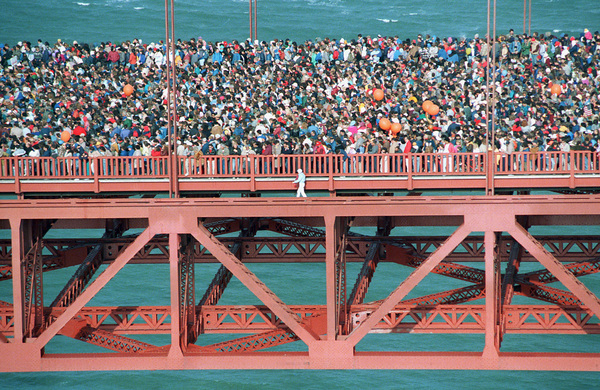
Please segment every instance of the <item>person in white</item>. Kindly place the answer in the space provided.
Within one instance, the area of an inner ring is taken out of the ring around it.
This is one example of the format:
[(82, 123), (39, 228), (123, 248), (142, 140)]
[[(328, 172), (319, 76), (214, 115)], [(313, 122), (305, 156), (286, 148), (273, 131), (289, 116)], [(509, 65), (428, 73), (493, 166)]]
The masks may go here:
[(298, 176), (296, 179), (293, 183), (297, 183), (298, 187), (296, 197), (307, 197), (304, 190), (305, 187), (306, 177), (301, 168), (297, 170)]

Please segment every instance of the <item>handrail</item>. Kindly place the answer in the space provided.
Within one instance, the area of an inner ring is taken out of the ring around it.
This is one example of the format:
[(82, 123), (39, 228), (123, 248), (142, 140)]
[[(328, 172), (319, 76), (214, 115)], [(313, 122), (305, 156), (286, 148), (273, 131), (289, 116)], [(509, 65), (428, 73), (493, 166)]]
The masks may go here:
[[(589, 151), (575, 151), (565, 152), (549, 151), (536, 152), (494, 153), (488, 169), (488, 153), (409, 153), (387, 154), (356, 154), (348, 156), (337, 154), (265, 155), (224, 156), (204, 155), (197, 158), (190, 156), (176, 156), (178, 179), (182, 181), (190, 178), (199, 179), (248, 179), (252, 182), (251, 191), (256, 190), (256, 181), (260, 180), (295, 177), (297, 169), (301, 168), (309, 178), (319, 178), (329, 181), (329, 190), (333, 191), (333, 180), (359, 178), (400, 178), (408, 181), (408, 188), (412, 188), (414, 180), (444, 178), (486, 178), (486, 171), (491, 170), (496, 179), (519, 176), (569, 177), (569, 187), (574, 188), (577, 174), (600, 175), (600, 159), (598, 153)], [(132, 180), (146, 179), (168, 180), (169, 171), (168, 156), (127, 156), (123, 157), (104, 156), (87, 158), (73, 157), (0, 157), (0, 180), (13, 178), (15, 193), (20, 193), (21, 183), (30, 179), (79, 180), (92, 180), (98, 189), (100, 182), (113, 179)]]
[[(177, 156), (181, 177), (216, 177), (221, 178), (295, 176), (298, 168), (302, 168), (307, 176), (323, 177), (342, 176), (435, 176), (439, 175), (460, 176), (485, 174), (486, 153), (401, 153), (397, 154), (355, 154), (347, 157), (339, 154), (262, 155), (232, 156), (205, 155), (197, 159), (192, 156)], [(134, 156), (102, 156), (83, 159), (76, 157), (0, 157), (0, 178), (68, 179), (153, 178), (168, 178), (168, 157)], [(541, 174), (600, 173), (600, 159), (598, 153), (587, 151), (571, 151), (567, 152), (516, 152), (511, 154), (495, 153), (494, 175)]]

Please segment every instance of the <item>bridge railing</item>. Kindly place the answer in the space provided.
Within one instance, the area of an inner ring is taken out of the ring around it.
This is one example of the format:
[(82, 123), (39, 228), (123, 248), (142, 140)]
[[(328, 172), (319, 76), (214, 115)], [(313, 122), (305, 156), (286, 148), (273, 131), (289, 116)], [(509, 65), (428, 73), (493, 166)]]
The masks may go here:
[[(576, 175), (589, 174), (600, 174), (600, 160), (597, 152), (586, 151), (565, 152), (516, 152), (511, 154), (457, 153), (360, 154), (348, 155), (333, 154), (315, 155), (291, 155), (201, 156), (197, 158), (190, 156), (177, 156), (173, 163), (177, 169), (173, 176), (183, 180), (187, 178), (205, 179), (212, 178), (230, 179), (237, 178), (255, 179), (286, 177), (295, 177), (300, 167), (310, 177), (330, 179), (338, 178), (401, 177), (410, 181), (414, 178), (433, 180), (439, 177), (482, 178), (489, 171), (497, 178), (542, 176), (561, 177), (567, 175), (572, 178), (570, 186), (574, 185)], [(50, 157), (0, 157), (0, 179), (17, 181), (55, 179), (88, 179), (97, 182), (114, 179), (127, 180), (146, 179), (169, 180), (169, 157), (155, 157), (145, 156), (117, 157), (110, 156), (89, 158), (71, 157), (56, 158)]]
[(336, 154), (296, 155), (277, 155), (219, 156), (179, 157), (179, 175), (194, 177), (250, 177), (295, 176), (300, 167), (307, 175), (319, 177), (338, 176), (394, 176), (411, 174), (418, 175), (446, 175), (485, 174), (485, 154), (469, 154), (465, 153), (449, 154), (412, 154), (358, 154), (346, 156)]
[(539, 152), (535, 153), (527, 152), (521, 152), (509, 154), (502, 154), (496, 155), (496, 174), (528, 174), (569, 173), (573, 172), (578, 173), (597, 173), (599, 168), (599, 157), (597, 153), (586, 151), (572, 151), (568, 152)]

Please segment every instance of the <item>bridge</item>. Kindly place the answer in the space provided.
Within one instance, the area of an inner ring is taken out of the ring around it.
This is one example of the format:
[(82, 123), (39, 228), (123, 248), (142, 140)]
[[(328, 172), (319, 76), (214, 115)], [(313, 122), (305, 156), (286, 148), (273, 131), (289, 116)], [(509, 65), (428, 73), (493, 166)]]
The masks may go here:
[[(24, 158), (2, 158), (0, 164), (0, 259), (0, 372), (32, 371), (198, 369), (459, 369), (599, 371), (600, 359), (597, 340), (600, 333), (599, 279), (600, 261), (600, 169), (596, 153), (574, 151), (502, 154), (429, 154), (365, 155), (205, 156), (198, 160), (185, 157)], [(411, 351), (399, 337), (415, 338), (420, 334), (437, 334), (450, 340), (466, 333), (480, 336), (478, 343), (444, 351), (435, 341)], [(121, 291), (131, 290), (132, 278), (122, 281), (128, 270), (135, 270), (135, 283), (149, 290), (133, 303), (110, 290), (117, 282)], [(294, 199), (292, 180), (298, 167), (307, 173), (309, 198)], [(582, 337), (582, 347), (551, 342), (550, 337)], [(467, 190), (474, 195), (429, 196), (428, 192), (456, 190)], [(386, 338), (386, 348), (374, 350), (370, 341), (374, 336)], [(154, 303), (152, 295), (160, 295), (160, 285), (166, 285), (166, 302)], [(527, 339), (547, 335), (542, 346)], [(151, 272), (136, 272), (139, 266), (150, 267)], [(268, 191), (279, 191), (281, 196), (268, 196)], [(261, 272), (260, 264), (269, 265), (268, 272)]]

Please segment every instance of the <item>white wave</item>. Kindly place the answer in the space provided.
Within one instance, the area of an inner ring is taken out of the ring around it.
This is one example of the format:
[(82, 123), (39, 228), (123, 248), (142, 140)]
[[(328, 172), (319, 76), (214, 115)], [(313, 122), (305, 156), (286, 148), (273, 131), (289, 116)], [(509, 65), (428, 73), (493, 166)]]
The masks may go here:
[(79, 2), (75, 3), (80, 6), (88, 6), (91, 4), (89, 3)]
[(377, 18), (377, 20), (382, 22), (385, 23), (397, 23), (398, 21), (399, 20), (391, 19), (385, 19)]
[(414, 12), (413, 13), (409, 13), (410, 16), (415, 16), (419, 14), (415, 12)]
[(552, 31), (556, 33), (562, 31), (558, 29), (555, 29)]
[(145, 8), (143, 7), (134, 7), (135, 10), (142, 10)]

